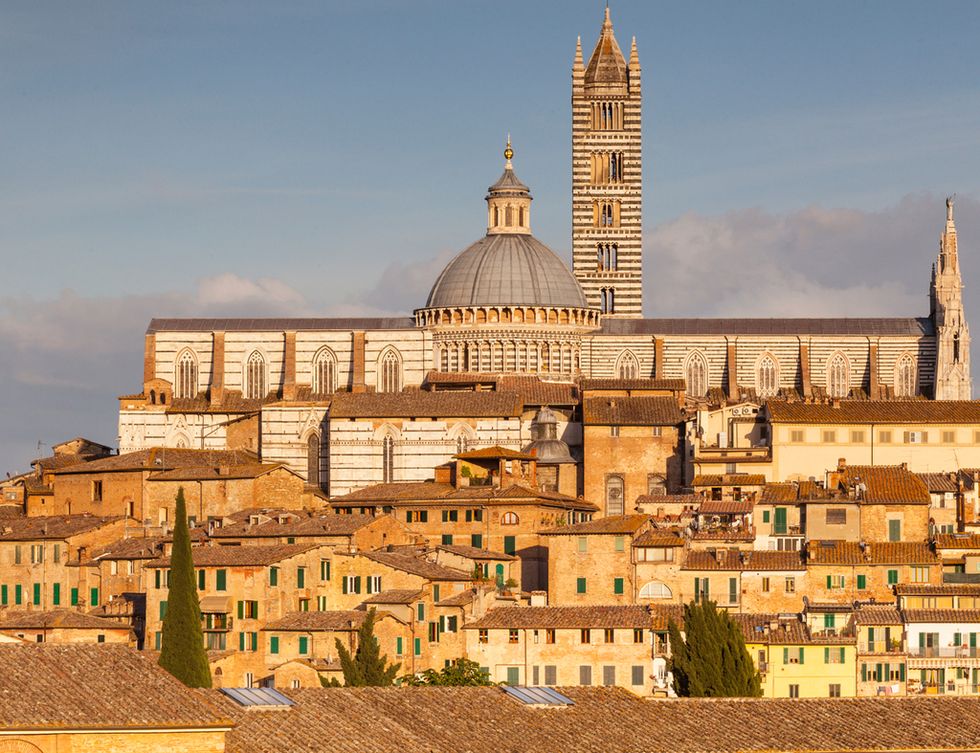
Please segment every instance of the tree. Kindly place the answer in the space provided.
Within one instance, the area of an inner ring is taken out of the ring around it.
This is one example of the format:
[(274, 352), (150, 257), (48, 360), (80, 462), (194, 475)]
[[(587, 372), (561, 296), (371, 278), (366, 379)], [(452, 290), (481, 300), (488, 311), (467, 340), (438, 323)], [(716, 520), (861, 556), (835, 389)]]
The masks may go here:
[(204, 647), (200, 608), (196, 584), (184, 494), (181, 486), (177, 493), (168, 593), (162, 629), (163, 633), (159, 665), (190, 687), (211, 688), (212, 680), (208, 660)]
[(715, 602), (705, 601), (700, 604), (691, 603), (684, 606), (684, 637), (674, 621), (669, 620), (668, 627), (671, 650), (670, 670), (672, 671), (674, 688), (678, 695), (692, 697), (761, 697), (761, 679), (746, 648), (741, 628), (726, 612), (717, 610)]
[(374, 634), (375, 610), (371, 609), (367, 614), (358, 632), (358, 646), (353, 657), (339, 638), (335, 641), (340, 660), (346, 687), (377, 686), (391, 686), (402, 664), (388, 664), (386, 656), (380, 656), (380, 645)]
[(489, 679), (488, 675), (482, 670), (477, 662), (460, 657), (441, 670), (428, 669), (417, 675), (407, 675), (402, 678), (402, 684), (413, 686), (493, 686), (497, 684)]

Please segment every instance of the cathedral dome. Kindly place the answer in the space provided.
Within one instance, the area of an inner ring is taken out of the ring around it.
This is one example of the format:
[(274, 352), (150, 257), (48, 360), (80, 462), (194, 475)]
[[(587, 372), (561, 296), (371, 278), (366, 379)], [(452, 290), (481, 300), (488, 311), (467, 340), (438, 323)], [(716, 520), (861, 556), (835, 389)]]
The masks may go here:
[(477, 241), (455, 257), (439, 275), (428, 297), (426, 308), (511, 305), (587, 308), (588, 304), (580, 286), (562, 260), (550, 249), (527, 233), (492, 233)]
[(506, 306), (537, 306), (586, 309), (588, 305), (584, 292), (567, 266), (554, 252), (531, 235), (529, 218), (531, 197), (528, 187), (519, 180), (513, 171), (511, 161), (513, 152), (508, 139), (505, 168), (499, 180), (487, 190), (488, 227), (486, 236), (468, 247), (449, 262), (437, 279), (428, 297), (426, 308)]

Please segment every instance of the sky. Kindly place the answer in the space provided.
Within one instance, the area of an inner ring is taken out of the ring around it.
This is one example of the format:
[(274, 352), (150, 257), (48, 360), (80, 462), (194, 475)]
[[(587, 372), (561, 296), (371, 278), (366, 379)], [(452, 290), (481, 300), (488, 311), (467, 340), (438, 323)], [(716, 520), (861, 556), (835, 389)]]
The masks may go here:
[[(570, 260), (570, 68), (578, 34), (588, 57), (600, 29), (604, 3), (591, 0), (523, 1), (174, 2), (4, 0), (0, 8), (0, 473), (21, 471), (55, 442), (78, 435), (116, 445), (116, 396), (140, 390), (143, 332), (151, 316), (365, 315), (406, 312), (421, 304), (442, 265), (485, 231), (484, 191), (500, 175), (505, 135), (513, 135), (515, 171), (533, 191), (532, 230), (561, 256)], [(980, 58), (980, 2), (689, 0), (683, 3), (613, 0), (611, 13), (621, 48), (635, 35), (643, 68), (645, 311), (648, 316), (831, 316), (926, 315), (929, 272), (945, 217), (943, 199), (954, 192), (968, 318), (980, 318)]]

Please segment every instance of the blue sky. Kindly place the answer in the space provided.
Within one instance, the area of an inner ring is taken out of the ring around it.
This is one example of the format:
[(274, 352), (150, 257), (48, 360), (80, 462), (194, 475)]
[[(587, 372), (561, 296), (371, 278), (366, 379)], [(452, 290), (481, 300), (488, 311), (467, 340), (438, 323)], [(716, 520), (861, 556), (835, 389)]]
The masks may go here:
[[(405, 310), (420, 302), (442, 262), (483, 233), (485, 188), (500, 172), (504, 136), (513, 133), (516, 171), (535, 193), (534, 233), (567, 259), (569, 251), (570, 67), (577, 34), (588, 54), (600, 28), (602, 2), (91, 3), (6, 1), (0, 7), (0, 255), (0, 345), (9, 356), (0, 368), (0, 471), (22, 467), (37, 447), (77, 433), (115, 443), (114, 395), (139, 388), (142, 331), (149, 315), (335, 313)], [(969, 312), (980, 321), (975, 255), (980, 237), (980, 4), (973, 2), (780, 2), (615, 2), (611, 11), (621, 47), (636, 34), (643, 68), (647, 309), (648, 315), (792, 315), (924, 313), (927, 277), (943, 218), (942, 197), (955, 191)]]

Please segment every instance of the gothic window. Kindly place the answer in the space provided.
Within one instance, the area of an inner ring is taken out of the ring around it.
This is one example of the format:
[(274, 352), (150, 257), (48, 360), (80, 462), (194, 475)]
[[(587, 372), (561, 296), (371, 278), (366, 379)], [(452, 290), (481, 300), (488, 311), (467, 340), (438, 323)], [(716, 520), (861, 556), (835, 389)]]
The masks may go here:
[(307, 444), (307, 483), (312, 486), (319, 486), (320, 482), (320, 443), (318, 435), (313, 433), (308, 437)]
[(316, 355), (313, 362), (312, 387), (313, 394), (331, 394), (336, 390), (337, 382), (337, 367), (335, 355), (327, 348), (323, 348)]
[(501, 520), (501, 525), (517, 525), (519, 522), (519, 518), (517, 514), (513, 512), (507, 512), (502, 515)]
[(899, 397), (911, 397), (915, 395), (917, 391), (917, 382), (915, 361), (910, 354), (904, 353), (898, 360), (895, 367), (895, 394)]
[(960, 359), (960, 336), (959, 332), (955, 332), (953, 336), (953, 363), (959, 363)]
[(383, 483), (392, 483), (394, 479), (394, 438), (390, 435), (386, 435), (383, 440)]
[(848, 361), (844, 355), (838, 352), (832, 356), (828, 364), (827, 371), (827, 386), (828, 392), (831, 397), (846, 397), (849, 393), (850, 389), (849, 378), (850, 378)]
[(385, 352), (380, 361), (380, 391), (387, 393), (399, 392), (401, 389), (401, 363), (397, 354), (392, 348)]
[(779, 376), (778, 365), (775, 359), (772, 355), (767, 353), (760, 360), (757, 367), (756, 384), (756, 388), (759, 395), (763, 397), (770, 397), (777, 394), (779, 387)]
[(198, 367), (196, 358), (190, 350), (185, 350), (178, 357), (176, 363), (174, 386), (174, 396), (178, 398), (195, 398), (198, 391)]
[(624, 380), (635, 379), (639, 377), (639, 367), (637, 359), (632, 353), (627, 351), (620, 356), (617, 369), (619, 378)]
[(686, 373), (687, 393), (696, 397), (702, 397), (706, 395), (708, 388), (708, 366), (705, 357), (699, 352), (694, 352), (689, 356), (685, 372)]
[(601, 211), (601, 226), (606, 227), (611, 227), (613, 224), (613, 208), (611, 203), (606, 202), (602, 204)]
[(600, 307), (601, 313), (607, 314), (611, 314), (615, 312), (615, 292), (613, 288), (602, 288), (600, 291)]
[(450, 356), (448, 348), (445, 346), (440, 346), (439, 352), (440, 354), (440, 367), (441, 371), (446, 372), (450, 371)]
[(606, 478), (606, 516), (624, 515), (624, 482), (622, 477), (614, 475)]
[(264, 357), (257, 351), (253, 351), (251, 355), (247, 359), (245, 371), (244, 388), (243, 392), (246, 398), (255, 400), (264, 398), (267, 393), (267, 386), (266, 365)]

